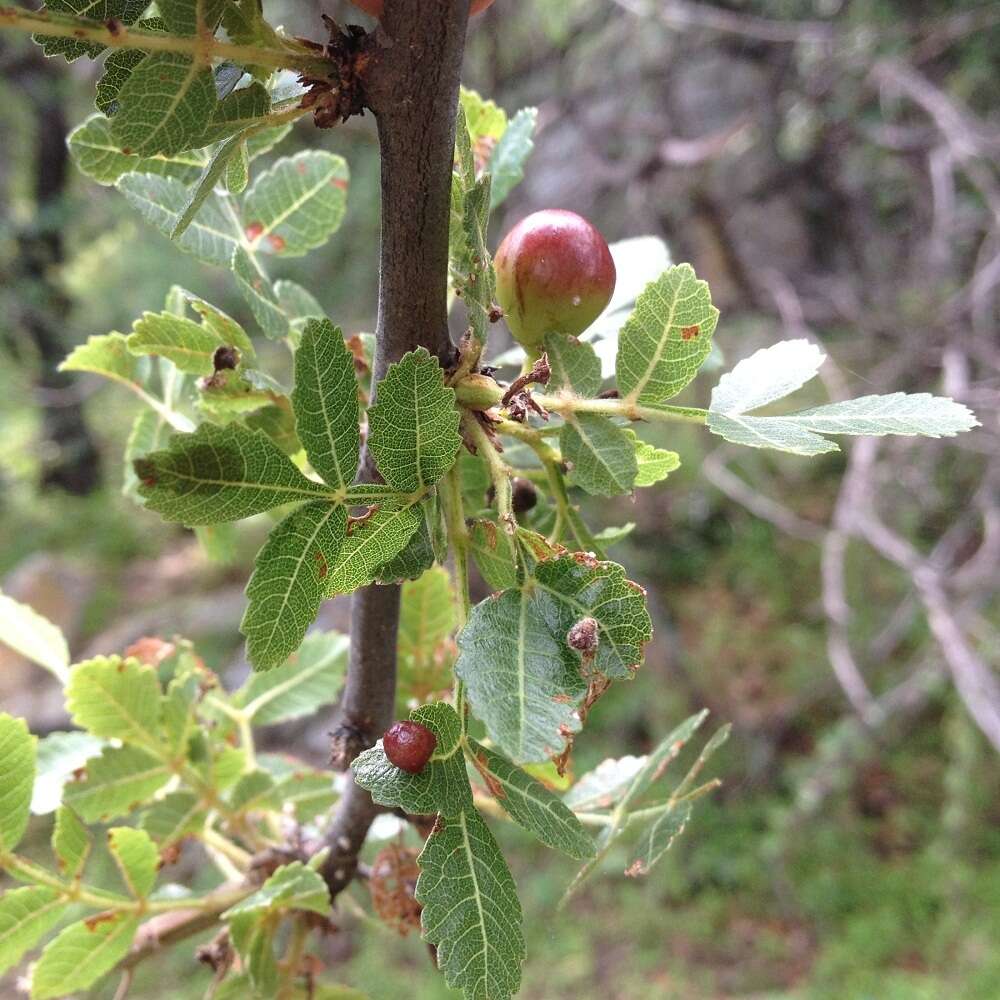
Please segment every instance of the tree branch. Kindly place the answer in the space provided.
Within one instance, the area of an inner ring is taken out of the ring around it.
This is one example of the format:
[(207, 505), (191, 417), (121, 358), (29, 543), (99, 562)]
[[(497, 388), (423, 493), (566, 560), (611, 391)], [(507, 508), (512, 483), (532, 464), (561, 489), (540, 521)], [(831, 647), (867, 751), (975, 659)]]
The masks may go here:
[[(373, 384), (383, 377), (389, 364), (421, 345), (448, 365), (454, 357), (447, 322), (448, 230), (458, 88), (468, 15), (468, 0), (413, 0), (406, 4), (388, 4), (376, 37), (378, 45), (365, 85), (365, 101), (376, 114), (381, 151), (382, 212), (379, 299)], [(364, 746), (371, 746), (394, 719), (396, 646), (399, 611), (399, 587), (372, 585), (359, 590), (353, 597), (350, 660), (339, 716), (355, 735), (352, 756)], [(323, 871), (333, 897), (349, 884), (356, 871), (358, 854), (377, 810), (368, 793), (349, 780), (332, 820), (326, 841), (331, 850)], [(375, 471), (366, 456), (361, 477), (373, 478)]]
[(47, 11), (32, 11), (4, 5), (0, 7), (0, 28), (26, 32), (46, 37), (61, 37), (100, 44), (109, 48), (128, 48), (146, 51), (165, 51), (189, 54), (198, 62), (209, 64), (216, 59), (230, 59), (237, 62), (276, 68), (288, 68), (321, 75), (330, 71), (329, 61), (290, 39), (287, 49), (274, 49), (263, 46), (234, 44), (195, 35), (182, 37), (125, 26), (117, 22), (112, 25)]

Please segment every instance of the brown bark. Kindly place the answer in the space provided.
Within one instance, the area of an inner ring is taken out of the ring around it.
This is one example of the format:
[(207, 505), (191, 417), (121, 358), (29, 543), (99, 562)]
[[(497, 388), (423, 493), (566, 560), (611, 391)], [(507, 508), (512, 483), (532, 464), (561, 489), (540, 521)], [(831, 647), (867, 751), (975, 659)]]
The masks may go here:
[[(421, 345), (447, 364), (454, 355), (447, 328), (448, 233), (457, 97), (468, 15), (468, 0), (412, 0), (405, 4), (388, 4), (378, 35), (378, 48), (366, 82), (366, 98), (377, 119), (381, 151), (382, 209), (379, 300), (374, 379), (382, 379), (389, 364)], [(352, 731), (354, 750), (372, 745), (394, 719), (396, 677), (396, 638), (399, 615), (399, 587), (371, 585), (356, 592), (353, 599), (349, 671), (340, 708), (340, 722)], [(377, 811), (368, 793), (350, 781), (337, 807), (326, 841), (331, 851), (323, 871), (333, 896), (343, 889), (355, 875), (358, 854)], [(373, 477), (374, 469), (366, 459), (361, 476)]]

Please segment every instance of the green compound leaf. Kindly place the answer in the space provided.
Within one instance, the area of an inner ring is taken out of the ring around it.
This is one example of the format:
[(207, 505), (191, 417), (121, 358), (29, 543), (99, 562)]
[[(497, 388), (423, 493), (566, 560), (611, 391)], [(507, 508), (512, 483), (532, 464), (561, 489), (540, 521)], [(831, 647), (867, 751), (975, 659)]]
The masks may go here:
[(446, 689), (450, 682), (450, 663), (453, 656), (449, 639), (454, 626), (455, 604), (448, 573), (442, 566), (435, 566), (424, 572), (418, 579), (406, 582), (402, 585), (400, 620), (398, 632), (397, 653), (400, 695), (414, 697), (423, 700), (431, 693)]
[[(225, 96), (218, 104), (199, 141), (199, 145), (207, 145), (231, 138), (244, 138), (247, 130), (262, 125), (271, 109), (271, 98), (266, 88), (258, 82), (254, 82), (249, 85), (233, 91)], [(231, 154), (227, 150), (226, 159)]]
[(66, 806), (60, 806), (56, 813), (52, 837), (52, 849), (57, 859), (60, 871), (65, 878), (74, 879), (80, 875), (92, 848), (92, 839), (89, 832), (74, 811)]
[(157, 847), (146, 831), (132, 827), (119, 827), (108, 830), (108, 839), (109, 849), (131, 894), (137, 898), (146, 898), (152, 890), (155, 883), (160, 860)]
[(119, 108), (111, 123), (111, 136), (123, 150), (145, 156), (159, 154), (170, 155), (203, 145), (204, 123), (212, 118), (219, 103), (212, 70), (186, 54), (171, 52), (157, 52), (149, 55), (134, 68), (118, 94)]
[(373, 747), (359, 755), (351, 765), (356, 783), (369, 790), (375, 803), (401, 808), (412, 814), (442, 814), (450, 817), (472, 807), (472, 795), (464, 759), (460, 746), (461, 724), (453, 708), (442, 702), (418, 707), (409, 717), (432, 730), (437, 738), (436, 748), (427, 765), (418, 774), (411, 774), (396, 767), (385, 755), (381, 738)]
[(300, 344), (295, 355), (295, 385), (292, 396), (297, 432), (313, 468), (333, 489), (346, 489), (353, 481), (357, 472), (360, 447), (358, 390), (353, 358), (345, 343), (342, 331), (325, 319), (309, 319), (305, 324)]
[[(189, 199), (189, 189), (176, 177), (133, 172), (119, 176), (116, 185), (127, 200), (146, 220), (168, 238), (185, 209)], [(208, 199), (195, 218), (175, 243), (177, 248), (208, 264), (229, 267), (241, 237), (232, 218), (226, 214), (216, 200)]]
[(256, 726), (270, 725), (314, 714), (320, 708), (335, 701), (346, 669), (348, 645), (347, 637), (337, 632), (315, 632), (305, 637), (295, 654), (283, 665), (263, 673), (253, 674), (233, 698), (235, 705), (243, 709)]
[(167, 795), (142, 814), (139, 826), (163, 849), (172, 846), (188, 835), (194, 833), (203, 828), (208, 813), (200, 800), (194, 793), (186, 791), (177, 791)]
[(308, 628), (314, 621), (323, 598), (326, 578), (340, 551), (346, 536), (347, 514), (344, 507), (324, 501), (316, 501), (302, 506), (287, 516), (271, 533), (255, 562), (254, 570), (246, 589), (249, 600), (240, 628), (247, 641), (248, 657), (255, 671), (269, 670), (280, 665), (299, 647)]
[(222, 176), (227, 172), (230, 162), (244, 146), (243, 134), (237, 134), (226, 141), (216, 149), (198, 181), (191, 191), (188, 201), (169, 235), (172, 240), (178, 239), (188, 227), (206, 200), (212, 195)]
[(209, 376), (214, 372), (213, 356), (216, 349), (224, 343), (214, 331), (205, 325), (200, 325), (188, 319), (167, 313), (144, 312), (142, 317), (133, 324), (133, 332), (128, 338), (128, 350), (135, 355), (158, 355), (166, 358), (181, 371), (192, 375)]
[(183, 36), (191, 36), (201, 32), (214, 32), (222, 16), (225, 0), (159, 0), (158, 6), (167, 30), (172, 34)]
[(637, 800), (648, 791), (669, 765), (679, 754), (710, 713), (706, 709), (687, 718), (666, 736), (643, 761), (619, 799), (627, 805)]
[(624, 399), (639, 404), (660, 402), (676, 395), (691, 382), (710, 353), (712, 336), (717, 324), (719, 312), (712, 304), (707, 282), (698, 279), (690, 264), (680, 264), (670, 268), (640, 294), (633, 312), (620, 332), (616, 368), (618, 387)]
[(376, 403), (370, 408), (368, 446), (384, 479), (396, 489), (405, 492), (415, 492), (435, 484), (453, 465), (461, 443), (458, 427), (460, 417), (455, 402), (454, 390), (445, 386), (439, 362), (422, 347), (392, 364), (378, 386)]
[(67, 783), (64, 789), (64, 802), (76, 811), (85, 822), (92, 823), (113, 818), (131, 811), (146, 801), (172, 778), (172, 772), (162, 759), (137, 747), (106, 747), (100, 755), (87, 761), (84, 778)]
[(403, 549), (391, 560), (379, 567), (376, 578), (377, 582), (385, 584), (397, 583), (407, 580), (415, 580), (435, 563), (437, 557), (434, 539), (436, 533), (440, 539), (440, 511), (434, 496), (424, 501), (419, 505), (420, 523), (417, 530)]
[(488, 170), (492, 176), (491, 195), (491, 208), (496, 209), (523, 178), (524, 164), (534, 147), (533, 134), (536, 126), (538, 113), (536, 108), (528, 107), (518, 111), (510, 122), (494, 148), (488, 164)]
[(478, 520), (473, 523), (470, 533), (470, 547), (476, 565), (487, 584), (496, 591), (517, 586), (517, 559), (514, 541), (502, 526), (491, 520)]
[[(203, 169), (204, 155), (197, 152), (178, 153), (170, 157), (144, 157), (124, 154), (111, 136), (111, 123), (103, 114), (93, 114), (70, 132), (67, 140), (70, 154), (77, 168), (89, 178), (102, 185), (112, 185), (125, 174), (132, 172), (171, 177), (184, 184), (193, 182)], [(121, 50), (113, 55), (125, 55), (136, 50)]]
[(258, 996), (273, 997), (278, 995), (277, 980), (278, 973), (274, 953), (274, 933), (277, 922), (283, 914), (293, 910), (307, 910), (327, 917), (331, 911), (329, 896), (325, 883), (319, 874), (300, 862), (294, 862), (277, 869), (259, 890), (231, 908), (222, 915), (228, 922), (233, 942), (250, 974)]
[(225, 169), (224, 183), (228, 192), (232, 194), (241, 194), (246, 188), (249, 182), (250, 163), (245, 132), (236, 137), (236, 146), (235, 150), (226, 162)]
[(349, 172), (344, 158), (319, 150), (306, 150), (291, 157), (283, 158), (258, 176), (246, 194), (242, 210), (251, 250), (260, 250), (282, 256), (300, 256), (324, 243), (339, 227), (345, 211)]
[(571, 466), (570, 482), (593, 495), (612, 496), (630, 492), (636, 480), (638, 470), (635, 447), (625, 430), (599, 414), (577, 413), (567, 418), (560, 434), (560, 445), (563, 457)]
[[(149, 5), (141, 0), (49, 0), (44, 9), (51, 12), (68, 14), (102, 22), (114, 17), (126, 25), (134, 24)], [(33, 40), (39, 44), (47, 57), (62, 55), (69, 63), (83, 56), (95, 59), (106, 47), (101, 43), (69, 38), (33, 35)]]
[(313, 319), (322, 320), (325, 316), (325, 312), (313, 294), (300, 285), (293, 281), (282, 279), (274, 283), (273, 289), (281, 309), (293, 322)]
[(542, 761), (560, 753), (581, 725), (578, 710), (589, 686), (581, 670), (581, 656), (566, 643), (568, 629), (586, 616), (597, 621), (598, 646), (588, 670), (609, 678), (628, 679), (642, 660), (642, 648), (653, 632), (641, 588), (626, 579), (622, 566), (577, 554), (541, 561), (521, 588), (507, 590), (476, 605), (458, 639), (460, 653), (454, 672), (466, 683), (471, 706), (499, 747), (516, 762)]
[(643, 833), (636, 854), (636, 858), (624, 873), (630, 877), (646, 876), (654, 866), (683, 832), (690, 819), (692, 808), (691, 803), (682, 803), (656, 818)]
[(37, 742), (37, 771), (33, 791), (31, 809), (34, 814), (43, 815), (56, 811), (61, 803), (63, 786), (88, 759), (99, 754), (105, 742), (85, 732), (75, 730), (67, 732), (52, 732)]
[(974, 414), (965, 406), (947, 398), (921, 394), (872, 395), (828, 404), (785, 415), (756, 417), (748, 412), (785, 397), (811, 379), (826, 358), (818, 348), (806, 340), (785, 341), (758, 351), (724, 375), (712, 393), (707, 422), (710, 430), (734, 444), (785, 451), (801, 455), (815, 455), (840, 449), (823, 434), (877, 435), (896, 434), (934, 437), (951, 436), (979, 426)]
[(464, 113), (471, 145), (481, 145), (485, 139), (489, 143), (495, 143), (504, 133), (507, 127), (507, 114), (494, 101), (485, 99), (476, 91), (461, 86), (459, 97), (461, 107)]
[(128, 349), (126, 335), (116, 332), (103, 335), (93, 335), (83, 344), (75, 348), (59, 366), (59, 371), (79, 371), (102, 375), (132, 389), (142, 389), (142, 383), (138, 371), (138, 362)]
[(621, 758), (608, 758), (601, 762), (597, 767), (583, 775), (563, 796), (564, 803), (575, 812), (589, 812), (599, 810), (609, 810), (623, 797), (638, 772), (644, 767), (647, 757), (626, 756)]
[(160, 721), (162, 698), (155, 668), (136, 659), (114, 656), (95, 658), (75, 665), (71, 670), (66, 690), (66, 704), (74, 723), (98, 737), (119, 739), (125, 743), (147, 747), (157, 747), (161, 744)]
[(550, 332), (544, 336), (544, 348), (552, 370), (548, 390), (563, 390), (585, 398), (595, 397), (600, 391), (602, 384), (601, 362), (592, 345), (577, 338)]
[(275, 782), (269, 773), (261, 770), (255, 770), (242, 775), (229, 796), (230, 807), (235, 811), (245, 814), (264, 809), (281, 809), (281, 803), (274, 794)]
[(421, 918), (425, 940), (436, 946), (438, 965), (450, 987), (462, 990), (466, 1000), (509, 1000), (519, 989), (526, 950), (522, 929), (522, 913), (514, 882), (496, 841), (477, 812), (471, 809), (450, 817), (440, 818), (417, 861), (421, 871), (414, 894), (424, 907)]
[(31, 996), (33, 1000), (44, 1000), (76, 993), (85, 990), (112, 969), (127, 954), (139, 924), (139, 918), (131, 913), (118, 912), (101, 914), (99, 919), (88, 918), (69, 925), (46, 946), (33, 972)]
[(407, 544), (421, 524), (422, 518), (419, 505), (397, 507), (388, 503), (371, 508), (372, 513), (364, 519), (349, 522), (347, 537), (336, 560), (330, 564), (325, 593), (327, 597), (351, 592), (372, 582), (382, 566), (394, 558)]
[[(103, 74), (96, 85), (95, 104), (99, 111), (109, 118), (115, 114), (119, 107), (118, 95), (134, 69), (143, 61), (147, 53), (138, 49), (120, 49), (110, 53), (103, 63)], [(108, 127), (110, 135), (110, 123)]]
[(66, 902), (55, 889), (38, 886), (28, 886), (8, 891), (0, 899), (0, 975), (19, 962), (23, 955), (39, 941), (59, 920), (66, 907)]
[(489, 327), (489, 315), (495, 293), (495, 276), (486, 240), (491, 194), (491, 179), (489, 175), (477, 176), (474, 150), (467, 112), (471, 112), (477, 127), (487, 127), (487, 132), (477, 135), (476, 139), (492, 139), (488, 132), (492, 124), (498, 126), (497, 113), (506, 118), (492, 103), (485, 104), (471, 91), (473, 101), (462, 100), (456, 120), (456, 162), (450, 198), (449, 247), (451, 277), (456, 289), (461, 292), (466, 306), (469, 325), (476, 340), (481, 344), (485, 343)]
[(332, 773), (311, 768), (294, 758), (265, 754), (258, 756), (258, 762), (273, 778), (275, 782), (273, 795), (284, 805), (293, 808), (299, 822), (308, 822), (329, 810), (336, 798)]
[(36, 768), (36, 737), (29, 733), (26, 721), (0, 712), (0, 850), (11, 851), (17, 846), (27, 827)]
[(256, 912), (235, 915), (229, 922), (229, 937), (247, 973), (243, 990), (238, 996), (275, 997), (278, 992), (278, 969), (274, 951), (275, 928)]
[(192, 434), (172, 436), (169, 448), (134, 461), (134, 468), (140, 481), (139, 491), (148, 508), (161, 514), (165, 520), (197, 525), (239, 520), (289, 502), (329, 495), (326, 488), (305, 478), (273, 441), (263, 433), (235, 424), (222, 427), (204, 423)]
[(160, 413), (152, 410), (144, 409), (136, 416), (127, 440), (124, 457), (122, 492), (135, 502), (139, 502), (139, 481), (134, 472), (133, 463), (135, 459), (143, 457), (166, 446), (173, 429)]
[(220, 343), (237, 347), (243, 355), (243, 362), (254, 358), (255, 352), (252, 342), (242, 326), (219, 308), (180, 286), (171, 287), (171, 294), (176, 295), (199, 316), (202, 326), (214, 334)]
[(0, 591), (0, 643), (6, 645), (22, 656), (47, 670), (62, 683), (66, 681), (70, 657), (65, 637), (60, 629), (29, 606), (14, 600)]
[(680, 467), (680, 456), (675, 452), (656, 447), (643, 441), (631, 429), (626, 428), (625, 433), (633, 443), (637, 465), (637, 474), (633, 485), (637, 488), (648, 487), (666, 479), (669, 473)]
[(485, 782), (491, 795), (510, 817), (548, 846), (561, 851), (580, 861), (595, 856), (596, 846), (576, 817), (551, 791), (501, 755), (470, 739), (469, 746), (472, 761)]
[(331, 911), (328, 891), (322, 878), (319, 874), (300, 862), (296, 861), (278, 868), (257, 891), (239, 902), (222, 914), (223, 919), (229, 920), (240, 914), (268, 912), (272, 913), (288, 910), (306, 910), (327, 916)]
[(272, 286), (255, 255), (251, 255), (243, 246), (237, 246), (229, 263), (240, 291), (265, 335), (271, 339), (280, 339), (289, 333), (289, 319), (281, 309)]

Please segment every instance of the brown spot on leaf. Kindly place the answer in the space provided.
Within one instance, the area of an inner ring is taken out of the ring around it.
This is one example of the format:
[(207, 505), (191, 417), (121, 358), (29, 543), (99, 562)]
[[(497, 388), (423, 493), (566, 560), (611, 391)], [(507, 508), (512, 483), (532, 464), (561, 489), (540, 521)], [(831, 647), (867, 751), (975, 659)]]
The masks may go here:
[(636, 859), (624, 872), (625, 876), (631, 878), (635, 878), (646, 874), (647, 872), (640, 859)]
[(699, 336), (700, 332), (700, 326), (696, 324), (694, 325), (688, 326), (681, 329), (681, 338), (686, 341), (693, 339)]
[(268, 237), (268, 242), (275, 253), (280, 253), (286, 248), (286, 240), (278, 234), (272, 233)]
[(335, 177), (331, 181), (331, 186), (341, 190), (346, 190), (348, 186), (348, 182), (344, 179)]
[(116, 920), (116, 913), (113, 911), (106, 911), (90, 916), (84, 920), (85, 925), (89, 931), (94, 931), (103, 923)]
[(495, 550), (497, 545), (497, 537), (496, 526), (492, 521), (480, 521), (480, 523), (486, 536), (486, 541), (488, 546), (491, 550)]
[(263, 224), (259, 222), (250, 222), (245, 228), (245, 234), (248, 240), (252, 242), (257, 240), (262, 234), (264, 230)]
[(322, 552), (317, 551), (314, 555), (316, 562), (317, 575), (319, 579), (323, 579), (327, 576), (328, 570), (327, 560)]
[(502, 785), (496, 777), (489, 769), (487, 759), (484, 754), (476, 754), (473, 759), (473, 763), (486, 784), (490, 793), (495, 799), (500, 800), (507, 796)]

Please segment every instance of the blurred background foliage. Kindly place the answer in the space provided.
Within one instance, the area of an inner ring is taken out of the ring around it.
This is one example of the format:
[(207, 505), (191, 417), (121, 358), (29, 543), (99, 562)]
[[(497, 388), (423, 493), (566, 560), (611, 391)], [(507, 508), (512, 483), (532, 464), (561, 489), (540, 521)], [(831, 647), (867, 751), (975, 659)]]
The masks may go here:
[[(613, 553), (648, 590), (657, 630), (643, 673), (594, 712), (573, 766), (581, 773), (607, 756), (644, 752), (673, 721), (704, 705), (735, 731), (717, 765), (725, 784), (648, 882), (606, 873), (563, 914), (554, 909), (572, 867), (510, 828), (503, 831), (529, 922), (525, 997), (996, 1000), (1000, 978), (1000, 768), (983, 724), (991, 687), (970, 694), (960, 655), (928, 624), (940, 609), (914, 586), (913, 570), (859, 530), (858, 490), (871, 497), (885, 525), (945, 581), (946, 613), (993, 682), (999, 657), (1000, 341), (997, 330), (1000, 277), (1000, 4), (953, 0), (500, 0), (473, 24), (464, 81), (510, 110), (537, 104), (540, 126), (526, 180), (499, 213), (495, 238), (528, 211), (565, 206), (593, 218), (610, 241), (653, 232), (707, 279), (724, 314), (716, 337), (728, 364), (786, 336), (816, 337), (830, 353), (829, 394), (937, 390), (972, 405), (985, 427), (958, 440), (865, 444), (819, 460), (735, 452), (692, 429), (661, 433), (684, 463), (664, 487), (587, 510), (596, 525), (636, 523)], [(144, 309), (158, 309), (170, 284), (182, 284), (254, 327), (227, 276), (182, 256), (132, 212), (115, 190), (89, 184), (62, 157), (64, 133), (91, 111), (95, 67), (44, 61), (26, 43), (0, 40), (0, 199), (0, 580), (5, 591), (35, 606), (66, 629), (75, 657), (120, 650), (139, 635), (184, 633), (234, 681), (246, 670), (237, 631), (249, 561), (269, 526), (263, 518), (213, 539), (214, 559), (188, 534), (136, 509), (120, 492), (122, 449), (137, 404), (114, 387), (53, 372), (63, 353), (92, 334), (126, 329)], [(281, 261), (272, 274), (306, 284), (345, 332), (372, 329), (377, 275), (377, 146), (370, 116), (325, 133), (300, 124), (281, 152), (317, 144), (346, 156), (352, 172), (348, 214), (338, 236), (304, 260)], [(379, 999), (447, 996), (420, 943), (346, 921), (329, 946), (338, 975)], [(63, 724), (57, 699), (22, 663), (0, 658), (0, 702), (42, 732)], [(199, 996), (208, 980), (184, 952), (142, 969), (133, 996)], [(318, 35), (318, 12), (365, 21), (345, 3), (269, 3), (265, 10), (292, 33)], [(323, 718), (283, 734), (321, 762), (327, 737)], [(344, 627), (349, 609), (331, 601), (319, 624)], [(717, 373), (707, 373), (688, 395), (703, 402)], [(276, 375), (288, 358), (262, 341)]]

